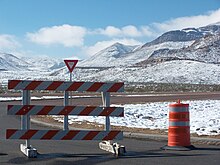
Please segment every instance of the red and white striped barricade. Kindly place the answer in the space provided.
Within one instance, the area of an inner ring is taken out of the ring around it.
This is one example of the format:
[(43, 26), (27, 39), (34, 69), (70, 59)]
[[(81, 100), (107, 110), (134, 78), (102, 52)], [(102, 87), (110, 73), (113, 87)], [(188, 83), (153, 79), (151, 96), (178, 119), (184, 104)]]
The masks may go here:
[[(30, 145), (30, 140), (106, 140), (121, 140), (123, 137), (123, 132), (116, 130), (110, 130), (110, 121), (109, 116), (122, 117), (124, 116), (124, 107), (110, 107), (110, 92), (124, 92), (124, 83), (116, 83), (94, 82), (77, 82), (55, 81), (42, 81), (20, 80), (9, 80), (8, 85), (8, 89), (22, 90), (22, 105), (8, 105), (7, 115), (21, 115), (21, 129), (6, 129), (6, 139), (21, 139), (26, 140), (26, 144), (21, 144), (20, 147), (21, 151), (29, 158), (33, 157), (37, 157), (37, 150)], [(87, 116), (105, 116), (106, 118), (105, 130), (101, 131), (91, 130), (69, 130), (68, 124), (68, 115)], [(30, 90), (46, 90), (65, 91), (64, 98), (64, 106), (42, 105), (30, 105), (31, 98), (30, 95)], [(30, 115), (64, 115), (67, 121), (64, 121), (64, 130), (38, 130), (30, 128)], [(69, 91), (86, 92), (101, 92), (102, 94), (103, 106), (69, 106), (69, 95), (65, 93)], [(102, 147), (102, 149), (106, 149)], [(114, 148), (111, 150), (115, 150)]]

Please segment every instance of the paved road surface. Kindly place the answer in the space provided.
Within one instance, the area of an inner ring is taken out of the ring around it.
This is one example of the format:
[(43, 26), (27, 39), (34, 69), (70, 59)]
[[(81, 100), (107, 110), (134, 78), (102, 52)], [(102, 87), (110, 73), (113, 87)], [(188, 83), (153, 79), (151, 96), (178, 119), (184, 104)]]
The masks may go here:
[[(116, 158), (111, 154), (101, 150), (98, 147), (98, 142), (96, 141), (31, 141), (31, 144), (38, 150), (39, 154), (38, 158), (34, 158), (30, 159), (26, 158), (19, 150), (19, 144), (25, 141), (13, 140), (5, 140), (5, 132), (6, 128), (20, 128), (20, 122), (19, 117), (9, 116), (6, 115), (6, 108), (7, 102), (0, 102), (0, 165), (9, 164), (23, 164), (27, 165), (31, 164), (52, 165), (76, 165), (74, 164), (81, 165), (79, 164), (88, 165), (97, 165), (95, 164), (104, 165), (120, 165), (122, 164), (131, 165), (135, 164), (140, 165), (152, 165), (156, 164), (173, 165), (178, 165), (176, 164), (184, 165), (189, 164), (208, 165), (206, 164), (215, 165), (220, 165), (220, 146), (202, 145), (194, 145), (198, 148), (196, 150), (188, 151), (164, 151), (159, 148), (167, 144), (165, 142), (148, 141), (133, 139), (129, 139), (125, 138), (124, 140), (120, 141), (120, 143), (126, 146), (127, 153), (124, 157)], [(32, 124), (31, 128), (46, 129), (41, 126), (34, 124)], [(44, 104), (48, 104), (48, 102), (43, 101)], [(43, 104), (40, 100), (39, 104)], [(53, 103), (54, 101), (50, 102)]]
[[(143, 94), (144, 93), (138, 94), (126, 94), (128, 93), (122, 94), (124, 93), (115, 95), (114, 92), (112, 97), (111, 95), (111, 104), (120, 104), (137, 103), (156, 102), (171, 101), (171, 102), (179, 100), (177, 99), (184, 100), (201, 100), (214, 99), (219, 100), (220, 98), (220, 92), (210, 93), (212, 92), (206, 93), (197, 93), (190, 92), (186, 93), (168, 93), (162, 94), (158, 93), (154, 94), (147, 94), (149, 93)], [(79, 93), (78, 95), (77, 93), (73, 95), (75, 96), (79, 96), (84, 95), (88, 96), (87, 98), (83, 98), (79, 97), (72, 100), (73, 105), (102, 105), (101, 95), (99, 94), (86, 94), (88, 93), (83, 94)], [(36, 104), (52, 104), (62, 105), (63, 101), (64, 100), (60, 99), (58, 100), (50, 100), (42, 102), (40, 101), (34, 101), (31, 103)], [(39, 97), (43, 95), (40, 93), (37, 93), (33, 95)], [(16, 96), (20, 96), (22, 95), (17, 93), (13, 95)], [(7, 95), (5, 94), (6, 97), (10, 97), (12, 95)], [(20, 104), (21, 101), (18, 101), (17, 104)], [(5, 97), (2, 95), (0, 95), (0, 97)], [(48, 94), (43, 94), (46, 95), (50, 95)], [(61, 94), (58, 95), (62, 96)]]

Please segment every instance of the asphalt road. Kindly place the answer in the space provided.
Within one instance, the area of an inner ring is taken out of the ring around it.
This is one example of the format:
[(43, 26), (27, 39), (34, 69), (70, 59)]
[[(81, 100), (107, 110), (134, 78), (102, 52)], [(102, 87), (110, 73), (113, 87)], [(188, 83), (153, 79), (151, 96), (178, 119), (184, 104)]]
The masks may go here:
[[(203, 100), (212, 99), (219, 100), (220, 98), (220, 92), (197, 93), (191, 92), (187, 92), (189, 93), (142, 93), (138, 94), (134, 93), (133, 94), (127, 93), (121, 93), (119, 94), (111, 93), (111, 104), (121, 104), (136, 103), (157, 102), (163, 102), (167, 101), (174, 102), (178, 100), (179, 99), (184, 101), (185, 100)], [(93, 94), (89, 93), (73, 93), (73, 97), (76, 97), (69, 102), (75, 105), (102, 105), (102, 103), (101, 94), (97, 93)], [(47, 104), (56, 105), (62, 105), (63, 103), (63, 99), (60, 99), (56, 100), (48, 100), (43, 102), (38, 100), (39, 101), (32, 101), (32, 104), (38, 104), (49, 105)], [(16, 93), (14, 94), (1, 94), (0, 97), (22, 96), (21, 95), (20, 93)], [(49, 96), (49, 95), (53, 96), (57, 94), (46, 94), (36, 93), (30, 95), (40, 97), (43, 95)], [(63, 94), (58, 92), (59, 96), (63, 96)], [(18, 102), (13, 102), (19, 104), (20, 104), (21, 101), (16, 101)], [(82, 99), (80, 96), (83, 96), (88, 96)]]
[[(169, 151), (161, 150), (160, 148), (167, 144), (165, 143), (167, 142), (151, 141), (126, 138), (119, 143), (125, 145), (127, 151), (126, 155), (118, 158), (116, 158), (111, 154), (101, 150), (98, 147), (98, 141), (41, 141), (37, 140), (35, 141), (31, 141), (31, 144), (37, 149), (39, 153), (38, 158), (33, 158), (29, 159), (24, 156), (19, 149), (19, 144), (24, 143), (24, 141), (18, 140), (5, 140), (5, 130), (8, 128), (20, 128), (20, 118), (13, 116), (6, 116), (6, 108), (7, 102), (0, 102), (0, 165), (9, 164), (23, 164), (60, 165), (73, 165), (75, 164), (80, 165), (80, 164), (87, 165), (94, 165), (98, 164), (102, 165), (117, 165), (122, 164), (131, 165), (135, 164), (139, 165), (143, 165), (147, 164), (151, 165), (155, 164), (174, 165), (184, 165), (189, 164), (208, 165), (206, 164), (215, 165), (220, 165), (220, 146), (204, 145), (195, 145), (196, 150), (186, 151)], [(35, 103), (42, 104), (49, 104), (54, 102), (59, 103), (56, 101), (39, 101)], [(32, 124), (30, 128), (47, 129), (42, 126), (34, 124)], [(117, 97), (112, 99), (113, 103), (118, 101)], [(78, 104), (76, 99), (74, 103)], [(138, 103), (141, 100), (137, 100)], [(11, 101), (10, 104), (14, 104)], [(145, 102), (147, 99), (145, 97)], [(82, 102), (78, 100), (79, 103)], [(98, 98), (94, 98), (95, 100)]]

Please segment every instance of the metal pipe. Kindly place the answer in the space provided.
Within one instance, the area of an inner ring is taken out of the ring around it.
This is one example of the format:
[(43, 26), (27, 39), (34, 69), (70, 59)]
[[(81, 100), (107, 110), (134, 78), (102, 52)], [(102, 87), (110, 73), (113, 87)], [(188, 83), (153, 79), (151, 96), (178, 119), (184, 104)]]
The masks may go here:
[[(68, 91), (64, 91), (64, 106), (68, 106), (69, 104), (69, 92)], [(65, 115), (64, 118), (64, 125), (63, 123), (64, 130), (69, 130), (68, 121), (68, 115)]]
[[(29, 130), (30, 128), (30, 116), (28, 115), (22, 115), (21, 118), (21, 129), (24, 130)], [(28, 90), (23, 90), (22, 93), (22, 105), (30, 105), (30, 91)], [(30, 140), (26, 140), (26, 147), (29, 148), (30, 148)]]
[[(110, 93), (108, 92), (102, 92), (102, 97), (103, 107), (109, 107), (110, 105)], [(106, 116), (105, 129), (106, 131), (110, 131), (111, 127), (110, 129), (110, 120), (109, 116)]]

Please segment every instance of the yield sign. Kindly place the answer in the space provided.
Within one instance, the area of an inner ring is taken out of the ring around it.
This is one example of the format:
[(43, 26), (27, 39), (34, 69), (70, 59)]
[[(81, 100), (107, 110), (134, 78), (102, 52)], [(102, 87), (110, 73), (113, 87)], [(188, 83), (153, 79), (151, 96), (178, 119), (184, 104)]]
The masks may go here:
[(76, 65), (78, 61), (79, 60), (64, 60), (64, 61), (70, 72), (72, 72)]

